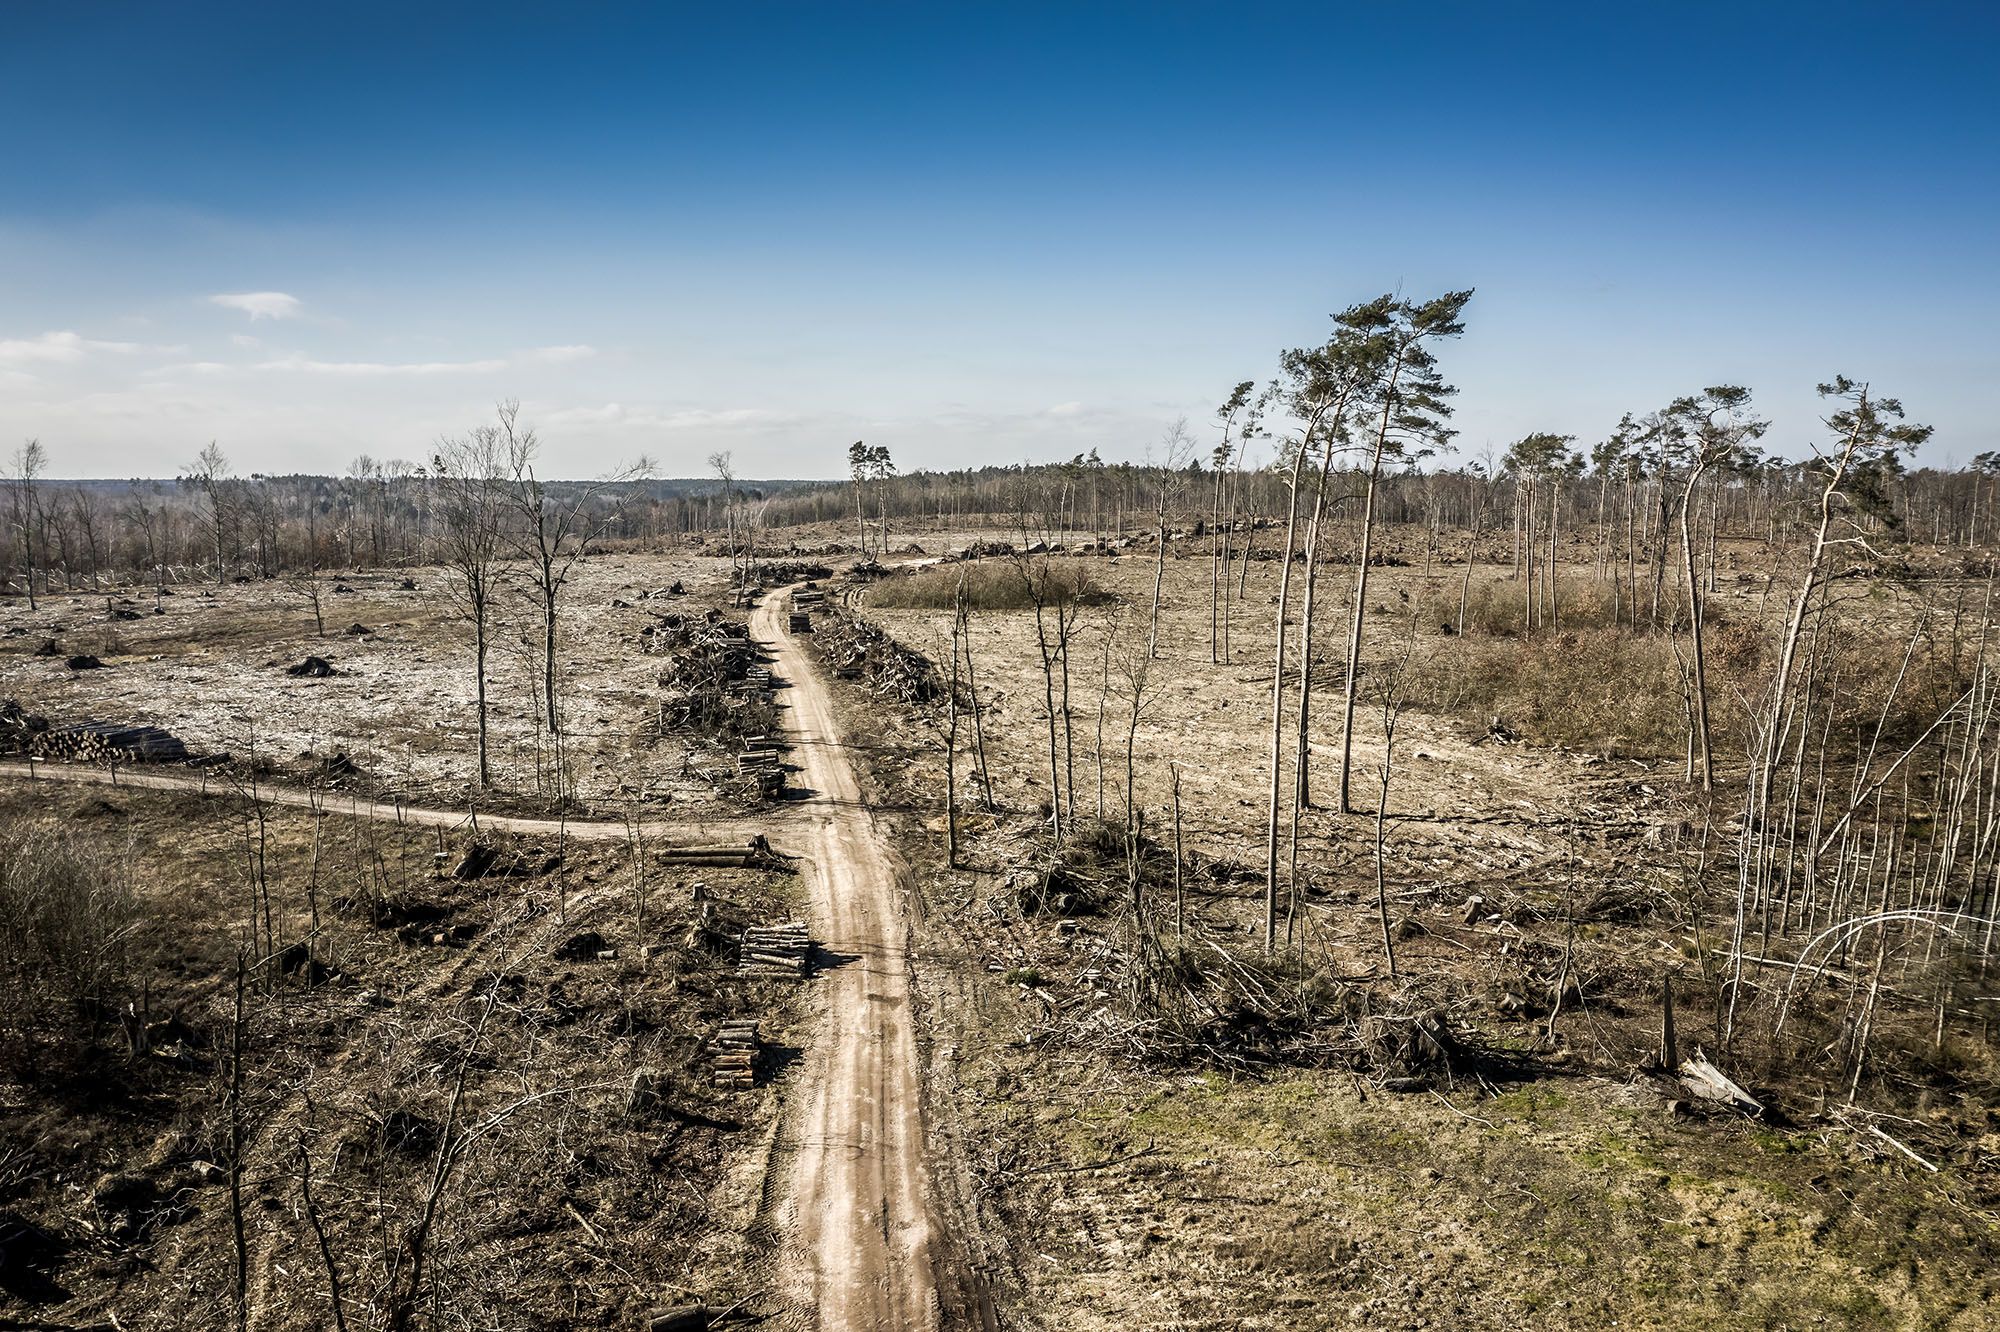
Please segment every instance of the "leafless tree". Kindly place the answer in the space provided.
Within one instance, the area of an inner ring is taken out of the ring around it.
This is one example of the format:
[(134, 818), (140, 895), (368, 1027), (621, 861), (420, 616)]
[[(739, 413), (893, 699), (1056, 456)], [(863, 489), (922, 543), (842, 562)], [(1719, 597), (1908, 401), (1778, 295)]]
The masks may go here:
[(504, 515), (501, 477), (503, 437), (498, 425), (481, 425), (463, 436), (441, 441), (434, 452), (432, 469), (437, 488), (438, 514), (437, 553), (445, 568), (448, 594), (468, 623), (473, 635), (478, 781), (482, 789), (491, 785), (487, 680), (489, 622), (494, 590), (494, 570), (500, 547)]
[(506, 474), (501, 493), (514, 518), (503, 530), (515, 554), (526, 563), (530, 583), (540, 612), (543, 706), (555, 754), (557, 796), (567, 797), (562, 720), (558, 687), (560, 600), (578, 561), (610, 521), (612, 507), (603, 503), (625, 485), (650, 473), (650, 462), (643, 457), (594, 482), (571, 485), (558, 492), (536, 474), (540, 443), (534, 429), (520, 427), (518, 402), (508, 401), (497, 408), (498, 447)]

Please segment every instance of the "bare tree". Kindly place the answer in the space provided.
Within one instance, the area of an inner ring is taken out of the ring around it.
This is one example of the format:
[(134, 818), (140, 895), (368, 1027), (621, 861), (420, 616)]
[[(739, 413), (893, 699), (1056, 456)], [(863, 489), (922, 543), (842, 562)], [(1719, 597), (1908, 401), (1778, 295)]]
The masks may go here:
[(1186, 418), (1180, 418), (1167, 431), (1162, 442), (1163, 455), (1155, 502), (1157, 550), (1147, 650), (1148, 658), (1158, 657), (1159, 618), (1165, 566), (1169, 542), (1169, 519), (1172, 507), (1186, 484), (1185, 468), (1194, 451), (1195, 442), (1188, 430)]
[(708, 462), (721, 484), (725, 533), (730, 557), (733, 592), (739, 599), (749, 580), (747, 570), (740, 561), (736, 527), (736, 480), (733, 469), (731, 452), (719, 451), (709, 455)]
[(29, 440), (18, 449), (7, 477), (11, 506), (11, 527), (21, 542), (21, 560), (30, 610), (37, 609), (35, 585), (37, 521), (39, 506), (37, 483), (47, 464), (46, 448), (37, 440)]
[(536, 473), (540, 442), (534, 429), (519, 427), (519, 402), (509, 401), (497, 408), (497, 430), (507, 478), (501, 492), (515, 519), (504, 530), (517, 556), (525, 562), (541, 618), (542, 701), (555, 755), (557, 795), (567, 797), (563, 763), (563, 732), (558, 686), (560, 599), (578, 561), (611, 520), (611, 506), (604, 502), (625, 484), (650, 473), (650, 462), (643, 458), (593, 482), (572, 484), (554, 492)]
[(500, 547), (503, 522), (503, 500), (501, 492), (502, 436), (498, 425), (481, 425), (462, 437), (440, 441), (432, 456), (438, 503), (438, 555), (446, 570), (446, 591), (473, 630), (478, 781), (482, 789), (491, 786), (487, 681), (489, 619), (494, 589), (494, 568)]
[(181, 483), (198, 489), (206, 501), (216, 563), (216, 580), (218, 587), (227, 581), (227, 535), (234, 518), (227, 458), (217, 443), (211, 440), (182, 475)]

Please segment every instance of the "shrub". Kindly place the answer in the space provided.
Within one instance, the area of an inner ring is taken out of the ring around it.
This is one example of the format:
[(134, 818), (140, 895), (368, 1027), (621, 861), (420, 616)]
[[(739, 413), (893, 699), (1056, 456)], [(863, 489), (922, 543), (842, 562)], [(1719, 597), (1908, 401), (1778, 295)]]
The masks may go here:
[[(1478, 580), (1466, 591), (1464, 629), (1467, 634), (1500, 637), (1521, 637), (1526, 613), (1523, 585), (1509, 580)], [(1565, 577), (1560, 584), (1558, 603), (1558, 627), (1561, 632), (1606, 628), (1614, 625), (1612, 592), (1608, 585), (1585, 577)], [(1446, 623), (1457, 628), (1460, 606), (1460, 587), (1443, 579), (1425, 603), (1423, 618), (1433, 628)], [(1633, 612), (1628, 600), (1620, 606), (1622, 616), (1629, 620)]]
[(931, 567), (881, 580), (868, 591), (868, 605), (889, 609), (953, 609), (961, 579), (970, 608), (983, 611), (1032, 609), (1035, 603), (1033, 580), (1044, 583), (1046, 603), (1103, 604), (1114, 599), (1094, 581), (1089, 571), (1077, 563), (1046, 560), (1027, 564), (1006, 561)]
[[(1660, 757), (1678, 752), (1685, 743), (1686, 721), (1680, 670), (1666, 637), (1605, 628), (1526, 639), (1459, 639), (1415, 656), (1402, 683), (1407, 698), (1418, 707), (1480, 721), (1495, 715), (1536, 742)], [(1725, 724), (1723, 690), (1712, 693), (1713, 724), (1720, 735)]]
[(138, 917), (127, 856), (62, 825), (35, 820), (0, 825), (0, 1056), (29, 1065), (37, 1050), (72, 1055), (88, 1050), (131, 989), (127, 943)]

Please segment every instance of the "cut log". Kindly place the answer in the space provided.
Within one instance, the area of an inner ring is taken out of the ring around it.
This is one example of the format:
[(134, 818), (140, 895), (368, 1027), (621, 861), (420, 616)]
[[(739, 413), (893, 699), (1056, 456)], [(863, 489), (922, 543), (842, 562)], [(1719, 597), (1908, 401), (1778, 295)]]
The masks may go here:
[(1680, 1064), (1680, 1079), (1683, 1085), (1694, 1097), (1727, 1104), (1746, 1114), (1759, 1117), (1763, 1111), (1762, 1104), (1724, 1074), (1697, 1050), (1696, 1055)]

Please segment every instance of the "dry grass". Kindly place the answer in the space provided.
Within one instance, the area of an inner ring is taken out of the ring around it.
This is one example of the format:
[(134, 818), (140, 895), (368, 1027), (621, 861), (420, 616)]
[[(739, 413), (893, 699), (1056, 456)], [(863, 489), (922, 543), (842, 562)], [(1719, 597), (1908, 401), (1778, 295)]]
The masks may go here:
[[(72, 890), (104, 881), (127, 845), (147, 871), (129, 895), (92, 905), (108, 928), (130, 918), (130, 962), (151, 976), (152, 1048), (143, 1058), (108, 1049), (30, 1087), (0, 1075), (0, 1207), (55, 1238), (31, 1311), (63, 1326), (115, 1306), (133, 1327), (216, 1327), (233, 1317), (232, 1210), (213, 1167), (229, 1165), (229, 1079), (236, 947), (255, 931), (243, 1009), (244, 1165), (254, 1327), (331, 1328), (328, 1278), (300, 1188), (302, 1145), (312, 1156), (311, 1194), (338, 1265), (351, 1327), (380, 1326), (398, 1247), (419, 1213), (442, 1133), (484, 1124), (442, 1200), (422, 1305), (441, 1327), (644, 1326), (645, 1307), (701, 1297), (722, 1305), (759, 1288), (745, 1268), (766, 1142), (780, 1105), (769, 1091), (720, 1093), (703, 1074), (702, 1041), (722, 1017), (756, 1012), (772, 1040), (791, 1040), (789, 994), (736, 978), (728, 957), (710, 950), (685, 873), (651, 864), (643, 900), (624, 844), (496, 838), (508, 872), (462, 882), (446, 872), (461, 845), (431, 830), (269, 809), (264, 848), (278, 949), (263, 959), (263, 911), (244, 884), (257, 828), (241, 800), (124, 790), (80, 797), (68, 788), (11, 784), (0, 790), (0, 869), (13, 884), (24, 862), (49, 884), (48, 848), (70, 846), (60, 883)], [(789, 876), (713, 868), (698, 871), (719, 930), (788, 915)], [(89, 982), (107, 928), (79, 932), (38, 884), (35, 901), (66, 972)], [(631, 1109), (626, 1092), (637, 1069), (649, 1069), (657, 1103)], [(0, 1324), (13, 1311), (6, 1281), (22, 1274), (0, 1264)], [(17, 1016), (11, 993), (0, 1000), (0, 1024)], [(465, 1094), (454, 1115), (452, 1090), (463, 1067)]]
[(132, 888), (130, 852), (112, 840), (90, 836), (76, 826), (44, 819), (23, 819), (0, 825), (0, 1057), (20, 1072), (67, 1063), (93, 1047), (125, 998), (135, 990), (126, 943), (140, 913)]

